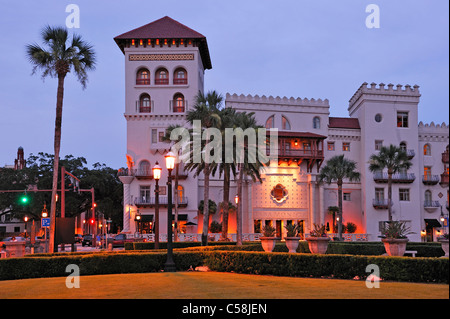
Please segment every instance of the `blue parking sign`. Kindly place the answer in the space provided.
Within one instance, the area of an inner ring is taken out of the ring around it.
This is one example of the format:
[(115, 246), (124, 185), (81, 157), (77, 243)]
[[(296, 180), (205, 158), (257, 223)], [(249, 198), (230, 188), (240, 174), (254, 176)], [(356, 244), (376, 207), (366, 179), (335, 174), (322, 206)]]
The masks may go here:
[(50, 218), (42, 218), (41, 221), (41, 227), (50, 227)]

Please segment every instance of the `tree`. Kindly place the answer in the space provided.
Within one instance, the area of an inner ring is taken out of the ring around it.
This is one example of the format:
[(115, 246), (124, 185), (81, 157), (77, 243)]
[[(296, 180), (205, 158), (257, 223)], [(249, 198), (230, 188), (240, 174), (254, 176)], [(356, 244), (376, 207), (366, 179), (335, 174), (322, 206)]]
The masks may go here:
[(387, 169), (388, 179), (388, 219), (390, 223), (392, 220), (392, 178), (393, 174), (394, 174), (408, 170), (412, 165), (405, 150), (400, 147), (391, 144), (388, 147), (384, 146), (381, 147), (378, 154), (372, 154), (369, 159), (369, 170), (374, 173), (381, 172), (385, 169)]
[[(200, 163), (195, 163), (192, 161), (185, 166), (186, 169), (191, 170), (196, 170), (196, 175), (203, 171), (204, 179), (204, 202), (207, 202), (209, 198), (209, 181), (211, 170), (210, 155), (208, 149), (208, 144), (211, 142), (209, 134), (207, 129), (219, 127), (221, 119), (218, 113), (222, 106), (223, 97), (215, 91), (211, 91), (205, 95), (201, 92), (198, 93), (196, 97), (196, 102), (192, 110), (187, 113), (186, 120), (192, 125), (195, 120), (200, 120), (202, 129), (206, 129), (206, 136), (204, 146), (202, 149), (204, 155)], [(205, 204), (203, 212), (203, 222), (202, 245), (206, 246), (208, 237), (208, 223), (209, 219), (208, 208)]]
[(350, 181), (359, 181), (360, 177), (360, 173), (355, 171), (356, 169), (356, 162), (344, 158), (344, 155), (337, 155), (328, 160), (325, 166), (321, 169), (318, 180), (320, 184), (321, 183), (325, 182), (329, 184), (336, 182), (338, 187), (338, 205), (339, 209), (338, 214), (339, 219), (338, 224), (338, 236), (339, 240), (342, 240), (342, 219), (343, 213), (342, 204), (343, 200), (342, 195), (342, 187), (344, 179), (348, 179)]
[[(237, 234), (237, 245), (242, 245), (242, 188), (244, 180), (250, 177), (254, 183), (256, 181), (262, 182), (260, 174), (261, 170), (265, 167), (267, 163), (263, 163), (259, 160), (261, 157), (259, 152), (265, 152), (265, 150), (260, 150), (257, 146), (259, 145), (253, 145), (250, 141), (243, 138), (238, 138), (241, 142), (235, 144), (235, 159), (238, 165), (239, 175), (237, 182), (237, 193), (239, 200), (237, 204), (236, 214)], [(237, 113), (236, 127), (243, 129), (237, 135), (249, 128), (253, 128), (257, 133), (257, 130), (263, 128), (257, 124), (254, 113), (239, 112), (241, 113)], [(257, 151), (254, 154), (251, 150), (253, 149)]]
[(33, 66), (33, 75), (38, 69), (42, 71), (42, 78), (49, 76), (58, 79), (55, 126), (54, 143), (54, 154), (53, 177), (50, 217), (50, 232), (49, 247), (50, 251), (55, 251), (54, 242), (56, 217), (56, 196), (58, 179), (59, 163), (59, 157), (61, 138), (62, 115), (64, 92), (64, 83), (66, 75), (73, 70), (84, 90), (87, 82), (87, 71), (95, 69), (95, 54), (92, 46), (87, 43), (78, 35), (74, 34), (68, 46), (69, 37), (67, 29), (59, 27), (54, 27), (46, 26), (41, 33), (42, 39), (46, 49), (36, 44), (30, 44), (26, 46), (26, 54), (30, 62)]

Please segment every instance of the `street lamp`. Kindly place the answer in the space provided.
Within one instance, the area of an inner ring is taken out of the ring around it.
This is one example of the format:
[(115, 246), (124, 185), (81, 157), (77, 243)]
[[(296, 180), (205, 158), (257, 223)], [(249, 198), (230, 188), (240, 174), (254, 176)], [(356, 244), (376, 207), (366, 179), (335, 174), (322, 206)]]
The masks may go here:
[(171, 174), (173, 169), (175, 165), (175, 155), (170, 151), (165, 157), (166, 163), (166, 167), (168, 171), (168, 180), (167, 184), (168, 188), (168, 194), (167, 227), (167, 237), (168, 235), (167, 244), (167, 259), (164, 268), (164, 272), (175, 272), (176, 268), (175, 264), (173, 260), (172, 234), (172, 178)]
[(160, 167), (158, 162), (156, 162), (154, 167), (152, 169), (154, 178), (156, 183), (155, 190), (155, 231), (154, 229), (155, 237), (155, 249), (159, 249), (159, 180), (161, 177), (162, 168)]
[(239, 202), (239, 197), (237, 194), (235, 197), (235, 202), (237, 206)]

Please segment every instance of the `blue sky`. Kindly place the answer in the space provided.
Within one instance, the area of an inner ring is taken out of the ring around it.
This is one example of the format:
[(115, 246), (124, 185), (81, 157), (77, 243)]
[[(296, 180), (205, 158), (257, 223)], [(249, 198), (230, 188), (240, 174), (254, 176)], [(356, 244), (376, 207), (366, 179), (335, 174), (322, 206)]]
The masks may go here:
[[(214, 89), (223, 94), (229, 93), (329, 99), (331, 116), (347, 116), (348, 101), (363, 82), (419, 85), (422, 95), (419, 107), (419, 119), (425, 123), (449, 123), (449, 2), (442, 0), (373, 0), (367, 1), (345, 0), (320, 0), (316, 1), (296, 0), (236, 0), (221, 1), (217, 0), (111, 1), (54, 0), (26, 1), (0, 0), (0, 167), (13, 163), (19, 146), (24, 147), (26, 157), (41, 152), (53, 153), (53, 142), (57, 79), (48, 78), (43, 81), (39, 75), (31, 75), (32, 68), (25, 56), (26, 43), (40, 42), (40, 29), (47, 24), (64, 26), (67, 15), (65, 11), (67, 4), (77, 4), (80, 9), (80, 29), (70, 29), (95, 46), (98, 59), (97, 70), (89, 74), (89, 83), (85, 91), (70, 73), (66, 79), (63, 117), (61, 155), (84, 156), (90, 164), (100, 162), (114, 168), (125, 166), (126, 142), (126, 123), (124, 117), (124, 56), (113, 40), (115, 36), (158, 19), (167, 15), (201, 33), (207, 37), (213, 68), (205, 73), (205, 91)], [(380, 29), (366, 28), (366, 6), (373, 3), (380, 7)]]

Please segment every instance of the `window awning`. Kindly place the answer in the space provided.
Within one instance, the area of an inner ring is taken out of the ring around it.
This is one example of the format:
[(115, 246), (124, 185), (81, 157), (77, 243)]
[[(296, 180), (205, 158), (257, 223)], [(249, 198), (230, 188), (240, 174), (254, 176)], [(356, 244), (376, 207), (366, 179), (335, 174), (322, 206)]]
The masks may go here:
[(436, 219), (424, 219), (425, 222), (427, 227), (433, 228), (437, 228), (442, 227), (441, 223)]

